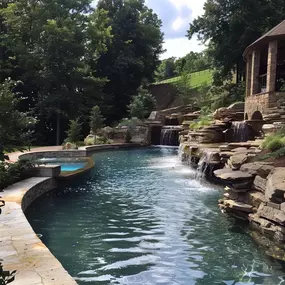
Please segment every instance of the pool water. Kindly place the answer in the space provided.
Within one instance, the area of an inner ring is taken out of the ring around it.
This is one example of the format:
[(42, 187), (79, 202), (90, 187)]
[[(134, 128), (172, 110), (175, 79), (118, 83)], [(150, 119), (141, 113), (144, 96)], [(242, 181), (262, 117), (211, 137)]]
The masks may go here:
[(76, 163), (70, 162), (55, 162), (53, 163), (46, 163), (49, 164), (57, 164), (61, 166), (61, 172), (76, 171), (80, 169), (84, 169), (82, 168), (86, 167), (87, 163), (83, 162), (85, 163), (77, 162)]
[(102, 152), (95, 155), (96, 166), (92, 171), (76, 181), (60, 187), (56, 194), (45, 196), (30, 207), (27, 216), (35, 231), (42, 236), (42, 240), (79, 284), (115, 284), (148, 285), (160, 284), (164, 285), (221, 284), (232, 285), (253, 284), (285, 284), (283, 264), (268, 258), (263, 251), (254, 242), (247, 231), (247, 227), (234, 221), (221, 214), (217, 206), (217, 201), (222, 195), (222, 188), (195, 180), (195, 171), (180, 163), (175, 149), (151, 148), (147, 149)]
[(87, 166), (87, 162), (83, 161), (73, 162), (75, 161), (64, 161), (59, 159), (61, 158), (43, 158), (36, 161), (40, 164), (53, 165), (60, 165), (61, 167), (61, 172), (65, 172), (76, 171), (84, 168)]

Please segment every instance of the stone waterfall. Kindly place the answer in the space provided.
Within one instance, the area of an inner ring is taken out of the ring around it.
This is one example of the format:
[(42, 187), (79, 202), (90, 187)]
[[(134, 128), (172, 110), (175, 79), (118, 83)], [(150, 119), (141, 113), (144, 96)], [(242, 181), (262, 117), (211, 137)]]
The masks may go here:
[(163, 126), (161, 130), (160, 143), (160, 145), (175, 146), (179, 146), (179, 134), (182, 129), (180, 126)]
[(253, 129), (244, 121), (233, 121), (232, 124), (231, 128), (226, 132), (226, 140), (229, 142), (246, 142), (250, 140), (253, 140), (255, 135)]

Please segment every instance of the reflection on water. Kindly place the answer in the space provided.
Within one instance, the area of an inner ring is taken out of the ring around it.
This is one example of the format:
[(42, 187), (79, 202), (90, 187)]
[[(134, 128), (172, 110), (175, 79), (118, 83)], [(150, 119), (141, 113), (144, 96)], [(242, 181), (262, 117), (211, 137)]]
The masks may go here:
[(215, 186), (194, 180), (195, 172), (179, 162), (176, 149), (155, 148), (124, 151), (96, 153), (94, 171), (76, 182), (62, 187), (57, 195), (44, 197), (41, 202), (33, 205), (29, 210), (28, 217), (36, 232), (43, 235), (42, 239), (79, 284), (129, 284), (133, 285), (174, 284), (190, 285), (195, 284), (228, 284), (285, 284), (283, 279), (284, 273), (279, 263), (267, 258), (261, 249), (257, 247), (247, 233), (245, 226), (228, 219), (219, 212), (217, 202), (222, 192)]

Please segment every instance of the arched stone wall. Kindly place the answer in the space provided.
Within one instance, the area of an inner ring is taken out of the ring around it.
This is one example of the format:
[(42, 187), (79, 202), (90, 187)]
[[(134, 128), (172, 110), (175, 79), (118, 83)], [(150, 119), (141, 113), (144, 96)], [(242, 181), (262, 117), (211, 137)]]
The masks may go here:
[(263, 116), (261, 112), (259, 111), (255, 111), (252, 116), (251, 119), (252, 120), (263, 120)]

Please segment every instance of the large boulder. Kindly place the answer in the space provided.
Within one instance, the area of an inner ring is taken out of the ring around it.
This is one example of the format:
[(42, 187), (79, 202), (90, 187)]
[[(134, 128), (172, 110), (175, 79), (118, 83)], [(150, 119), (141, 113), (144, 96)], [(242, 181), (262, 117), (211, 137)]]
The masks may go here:
[(230, 157), (229, 162), (228, 160), (228, 164), (231, 168), (235, 170), (239, 170), (243, 164), (247, 162), (248, 160), (249, 159), (247, 154), (242, 153), (240, 154), (236, 154)]
[(221, 169), (214, 171), (215, 176), (223, 180), (233, 181), (234, 180), (240, 180), (253, 179), (253, 175), (249, 174), (251, 173), (247, 173), (240, 171), (232, 171), (234, 170), (223, 168), (225, 169)]
[(258, 209), (258, 215), (261, 217), (279, 224), (283, 226), (285, 225), (285, 213), (282, 211), (278, 209), (271, 207), (268, 205), (262, 202)]
[(255, 178), (253, 186), (254, 188), (255, 189), (264, 193), (265, 193), (266, 189), (267, 180), (263, 178), (262, 177), (257, 175)]
[(235, 103), (226, 108), (221, 108), (216, 110), (213, 115), (215, 119), (219, 120), (223, 120), (228, 119), (234, 121), (242, 121), (244, 118), (244, 103), (240, 102), (239, 103)]
[(285, 196), (284, 198), (285, 190), (285, 168), (281, 167), (279, 167), (274, 169), (268, 177), (267, 179), (267, 183), (266, 187), (265, 196), (268, 201), (276, 202), (281, 204), (281, 203), (285, 202)]
[(240, 169), (241, 171), (252, 174), (253, 175), (257, 175), (261, 177), (262, 178), (267, 178), (267, 177), (271, 172), (274, 168), (271, 163), (267, 162), (255, 162), (251, 163), (247, 163), (242, 165)]

